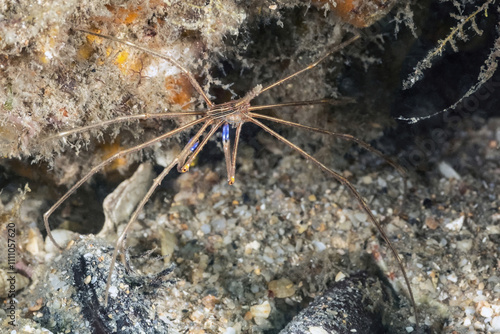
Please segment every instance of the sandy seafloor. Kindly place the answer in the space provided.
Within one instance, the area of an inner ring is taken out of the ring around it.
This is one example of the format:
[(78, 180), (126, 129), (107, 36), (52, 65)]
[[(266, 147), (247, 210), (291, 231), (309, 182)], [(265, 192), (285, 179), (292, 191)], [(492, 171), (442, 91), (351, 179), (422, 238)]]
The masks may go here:
[[(264, 145), (264, 152), (257, 154), (243, 143), (240, 149), (236, 185), (227, 186), (223, 161), (209, 166), (201, 162), (189, 172), (173, 179), (153, 196), (128, 240), (135, 270), (151, 275), (167, 266), (159, 257), (161, 248), (168, 253), (169, 245), (176, 244), (170, 263), (177, 264), (172, 274), (153, 287), (154, 292), (148, 295), (156, 317), (169, 324), (168, 333), (277, 333), (293, 315), (340, 275), (349, 275), (377, 264), (389, 278), (401, 299), (391, 327), (393, 332), (412, 332), (414, 319), (400, 272), (385, 243), (347, 190), (296, 154), (273, 143)], [(401, 178), (394, 170), (372, 155), (357, 149), (350, 150), (350, 163), (343, 173), (365, 197), (404, 261), (423, 323), (428, 331), (436, 333), (469, 333), (498, 331), (500, 327), (500, 286), (499, 263), (500, 229), (499, 197), (500, 119), (491, 119), (482, 128), (461, 130), (447, 146), (449, 151), (442, 153), (442, 161), (454, 167), (455, 173), (434, 168), (418, 175), (410, 172), (408, 193), (404, 194)], [(60, 323), (55, 327), (76, 328), (89, 319), (75, 300), (74, 288), (65, 285), (72, 280), (66, 266), (72, 261), (67, 251), (56, 255), (59, 265), (54, 265), (41, 246), (38, 258), (29, 266), (33, 269), (32, 283), (18, 294), (18, 333), (41, 332), (41, 327), (27, 318), (54, 324), (60, 315), (68, 311), (67, 324)], [(31, 224), (30, 211), (37, 211), (35, 194), (30, 194), (18, 224)], [(288, 279), (281, 293), (289, 297), (278, 298), (275, 291), (270, 291), (269, 281)], [(101, 305), (103, 296), (101, 283), (97, 296)], [(115, 288), (125, 291), (133, 289), (125, 284)], [(91, 245), (102, 245), (99, 241), (86, 240)], [(9, 193), (4, 189), (3, 198), (9, 198)], [(12, 204), (4, 203), (4, 211)], [(92, 253), (92, 246), (84, 246)]]

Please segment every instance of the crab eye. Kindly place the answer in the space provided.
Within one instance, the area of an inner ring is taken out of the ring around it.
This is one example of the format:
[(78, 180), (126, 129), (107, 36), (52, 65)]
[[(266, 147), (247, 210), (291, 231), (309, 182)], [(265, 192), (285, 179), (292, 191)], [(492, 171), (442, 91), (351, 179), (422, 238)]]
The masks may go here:
[(189, 171), (190, 164), (186, 164), (186, 166), (185, 164), (181, 170), (182, 173), (185, 173)]

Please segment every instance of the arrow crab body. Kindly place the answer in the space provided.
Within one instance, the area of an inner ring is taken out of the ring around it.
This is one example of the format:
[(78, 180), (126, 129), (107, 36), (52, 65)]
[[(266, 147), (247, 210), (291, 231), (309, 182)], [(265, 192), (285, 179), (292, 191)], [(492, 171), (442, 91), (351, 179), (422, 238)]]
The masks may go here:
[(394, 255), (403, 274), (416, 316), (416, 307), (411, 288), (402, 262), (379, 222), (355, 187), (343, 176), (325, 165), (302, 149), (266, 125), (261, 121), (280, 124), (353, 142), (379, 156), (403, 174), (405, 173), (400, 166), (366, 143), (348, 134), (337, 133), (314, 127), (308, 126), (259, 113), (261, 110), (319, 104), (335, 104), (352, 102), (348, 99), (340, 100), (323, 99), (256, 106), (251, 105), (252, 100), (261, 94), (315, 67), (330, 55), (341, 50), (358, 39), (357, 35), (340, 44), (306, 67), (267, 86), (258, 85), (242, 98), (221, 104), (214, 104), (190, 72), (177, 61), (166, 55), (150, 50), (131, 42), (85, 30), (77, 30), (83, 33), (99, 37), (123, 44), (135, 49), (166, 60), (178, 68), (186, 77), (205, 102), (207, 109), (199, 111), (189, 111), (173, 113), (155, 113), (124, 116), (97, 124), (58, 133), (48, 139), (61, 139), (73, 134), (87, 131), (91, 129), (134, 120), (157, 119), (176, 119), (192, 115), (197, 118), (141, 144), (118, 152), (94, 167), (61, 197), (44, 215), (44, 222), (49, 239), (62, 250), (52, 235), (48, 218), (67, 198), (96, 173), (115, 160), (125, 155), (139, 151), (163, 140), (196, 127), (200, 127), (181, 151), (163, 170), (154, 180), (146, 194), (139, 203), (116, 242), (107, 280), (107, 286), (104, 299), (107, 306), (112, 276), (117, 256), (124, 250), (125, 239), (130, 228), (155, 190), (175, 166), (179, 172), (187, 172), (197, 156), (218, 130), (222, 128), (222, 143), (225, 159), (228, 183), (232, 185), (236, 179), (235, 175), (237, 151), (242, 128), (245, 123), (253, 123), (278, 140), (300, 154), (343, 185), (350, 191), (370, 220), (374, 224)]

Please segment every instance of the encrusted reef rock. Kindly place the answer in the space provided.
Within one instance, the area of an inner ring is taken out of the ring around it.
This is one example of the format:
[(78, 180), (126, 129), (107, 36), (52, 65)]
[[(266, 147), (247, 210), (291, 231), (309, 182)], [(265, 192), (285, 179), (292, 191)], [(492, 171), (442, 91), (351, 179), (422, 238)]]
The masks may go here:
[(360, 273), (335, 283), (320, 296), (313, 301), (292, 320), (279, 334), (323, 334), (364, 333), (368, 334), (387, 333), (388, 330), (384, 324), (383, 318), (387, 307), (391, 308), (392, 301), (389, 294), (385, 293), (381, 281), (373, 277), (369, 277), (364, 273)]
[(114, 271), (107, 308), (104, 299), (106, 284), (113, 249), (91, 235), (80, 239), (54, 261), (44, 277), (39, 284), (39, 293), (44, 302), (44, 306), (34, 314), (34, 319), (46, 328), (58, 333), (169, 333), (171, 326), (166, 318), (157, 312), (154, 306), (155, 302), (154, 290), (161, 285), (168, 284), (162, 278), (171, 271), (170, 267), (153, 279), (143, 276), (127, 274), (122, 263), (117, 261)]

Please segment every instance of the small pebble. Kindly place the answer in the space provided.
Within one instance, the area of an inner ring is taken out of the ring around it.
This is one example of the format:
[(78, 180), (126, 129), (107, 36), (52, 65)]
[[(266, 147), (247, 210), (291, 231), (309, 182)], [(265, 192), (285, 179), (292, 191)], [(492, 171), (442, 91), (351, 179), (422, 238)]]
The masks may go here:
[(492, 330), (496, 331), (500, 331), (500, 316), (495, 316), (492, 320), (491, 322)]
[(260, 247), (261, 246), (259, 242), (255, 240), (251, 242), (247, 244), (246, 244), (245, 248), (245, 252), (246, 254), (250, 254), (252, 250), (258, 250)]
[(383, 179), (379, 177), (377, 180), (377, 182), (379, 186), (379, 187), (384, 188), (388, 187), (387, 186), (387, 184), (386, 180)]
[(204, 313), (198, 310), (196, 310), (190, 314), (189, 318), (193, 321), (199, 323), (201, 323), (205, 318)]
[(287, 278), (282, 278), (280, 279), (271, 281), (268, 285), (268, 290), (272, 291), (275, 297), (278, 298), (285, 298), (290, 297), (294, 295), (296, 290), (295, 286), (292, 281)]
[(43, 239), (41, 234), (39, 230), (34, 228), (29, 228), (27, 235), (27, 242), (25, 245), (26, 250), (32, 254), (32, 255), (36, 255), (39, 254), (40, 250), (43, 246)]
[(273, 264), (274, 263), (274, 259), (266, 255), (264, 255), (263, 254), (262, 259), (269, 264)]
[(221, 302), (215, 296), (211, 295), (206, 295), (202, 300), (203, 305), (208, 309), (211, 310), (213, 310), (217, 303), (218, 304)]
[(367, 176), (362, 177), (361, 181), (365, 184), (371, 184), (373, 181), (371, 176), (367, 175)]
[(308, 328), (310, 334), (328, 334), (328, 332), (324, 329), (322, 327), (312, 326)]
[(465, 253), (469, 252), (472, 248), (473, 243), (472, 240), (473, 239), (464, 239), (466, 240), (457, 241), (457, 249), (458, 249)]
[(427, 217), (425, 221), (425, 224), (429, 229), (434, 230), (439, 227), (440, 222), (433, 217)]
[(226, 219), (224, 218), (216, 218), (218, 219), (214, 219), (211, 223), (212, 226), (216, 232), (222, 232), (226, 230)]
[(313, 240), (313, 244), (315, 248), (316, 252), (320, 253), (321, 252), (325, 250), (327, 248), (325, 244), (319, 241), (315, 240), (314, 242)]
[(473, 315), (475, 312), (475, 308), (471, 306), (467, 307), (465, 309), (465, 314), (468, 315)]
[(491, 317), (493, 314), (493, 310), (489, 307), (482, 307), (480, 312), (481, 316), (485, 317), (486, 318)]
[(335, 278), (335, 282), (338, 282), (344, 279), (346, 276), (343, 272), (339, 271), (341, 272), (338, 272)]
[(366, 222), (368, 218), (367, 214), (363, 212), (356, 212), (354, 215), (356, 219), (360, 222)]
[(452, 166), (447, 163), (443, 161), (438, 164), (438, 168), (440, 172), (445, 178), (452, 179), (460, 180), (461, 179), (460, 175), (456, 172)]
[(447, 229), (451, 231), (456, 231), (456, 232), (460, 231), (463, 225), (464, 221), (464, 216), (460, 216), (460, 217), (451, 222), (446, 224), (445, 227)]
[(211, 226), (207, 224), (203, 224), (200, 228), (201, 231), (205, 234), (210, 234), (211, 230)]
[(459, 280), (458, 279), (455, 273), (453, 273), (445, 277), (448, 279), (448, 280), (454, 283), (455, 283)]
[(266, 301), (259, 305), (250, 306), (250, 310), (251, 314), (255, 319), (257, 317), (265, 319), (269, 317), (271, 310), (270, 302)]
[(110, 286), (109, 291), (109, 297), (114, 298), (116, 298), (118, 295), (118, 291), (117, 287), (113, 286)]

